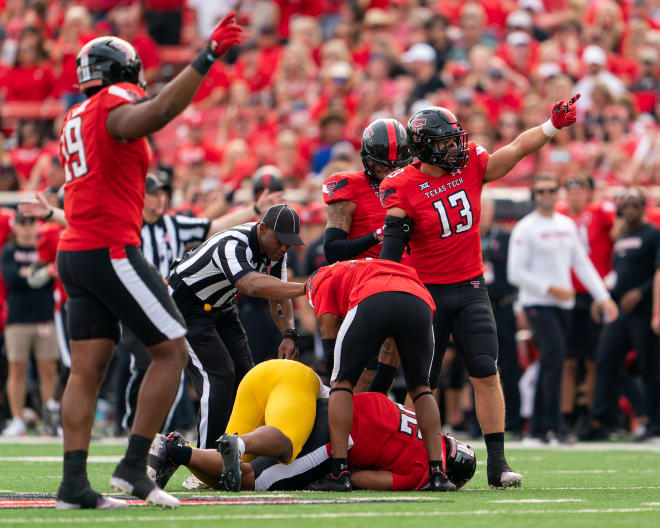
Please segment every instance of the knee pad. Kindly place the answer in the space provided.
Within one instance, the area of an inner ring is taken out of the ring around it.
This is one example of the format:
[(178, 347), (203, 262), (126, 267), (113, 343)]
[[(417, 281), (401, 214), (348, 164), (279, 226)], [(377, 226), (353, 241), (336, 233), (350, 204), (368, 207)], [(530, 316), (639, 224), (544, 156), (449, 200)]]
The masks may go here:
[(472, 377), (479, 378), (485, 378), (497, 374), (496, 355), (486, 354), (479, 354), (472, 357), (470, 362), (467, 365), (468, 374)]

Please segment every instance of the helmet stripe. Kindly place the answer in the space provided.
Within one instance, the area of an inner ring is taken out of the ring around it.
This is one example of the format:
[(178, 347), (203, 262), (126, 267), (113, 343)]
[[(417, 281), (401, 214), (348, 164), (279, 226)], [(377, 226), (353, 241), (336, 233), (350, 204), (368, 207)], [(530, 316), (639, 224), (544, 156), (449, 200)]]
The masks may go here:
[(396, 129), (393, 120), (386, 120), (387, 133), (389, 145), (388, 158), (389, 161), (395, 161), (397, 158), (397, 140)]
[(440, 107), (438, 107), (438, 110), (442, 113), (449, 119), (450, 123), (456, 123), (459, 121), (456, 117), (451, 111), (446, 108)]

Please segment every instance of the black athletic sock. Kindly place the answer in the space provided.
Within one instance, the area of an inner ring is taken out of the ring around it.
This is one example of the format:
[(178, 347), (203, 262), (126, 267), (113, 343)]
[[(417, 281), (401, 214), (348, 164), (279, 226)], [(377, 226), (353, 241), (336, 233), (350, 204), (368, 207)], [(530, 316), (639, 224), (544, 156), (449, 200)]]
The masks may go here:
[(190, 462), (191, 457), (192, 453), (192, 448), (189, 446), (184, 446), (178, 445), (172, 442), (167, 442), (167, 453), (170, 458), (177, 464), (187, 466)]
[(378, 392), (387, 395), (392, 384), (398, 368), (379, 362), (377, 366), (376, 372), (368, 388), (368, 392)]
[(63, 456), (63, 482), (75, 488), (80, 488), (89, 486), (86, 471), (86, 461), (88, 453), (84, 450), (73, 451), (65, 452)]
[(486, 444), (488, 458), (488, 462), (493, 462), (497, 461), (506, 462), (504, 454), (504, 432), (494, 433), (484, 435), (484, 440)]
[(347, 458), (333, 458), (331, 459), (332, 463), (331, 470), (331, 474), (333, 477), (337, 477), (343, 472), (348, 470), (348, 465)]
[(124, 458), (122, 462), (138, 469), (146, 469), (146, 461), (148, 452), (152, 441), (139, 435), (132, 434), (129, 438), (128, 446)]

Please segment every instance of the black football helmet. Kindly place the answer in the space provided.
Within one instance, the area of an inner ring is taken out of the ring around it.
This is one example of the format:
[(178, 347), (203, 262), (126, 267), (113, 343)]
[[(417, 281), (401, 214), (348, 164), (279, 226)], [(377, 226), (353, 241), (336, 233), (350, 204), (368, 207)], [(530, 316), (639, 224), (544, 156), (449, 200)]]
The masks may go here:
[(360, 153), (367, 177), (373, 179), (377, 179), (374, 165), (379, 165), (394, 169), (408, 165), (412, 162), (413, 157), (409, 148), (406, 131), (402, 125), (394, 119), (377, 119), (367, 126), (363, 133)]
[(455, 484), (457, 489), (463, 487), (473, 476), (476, 470), (477, 461), (476, 456), (470, 446), (447, 435), (443, 435), (446, 447), (446, 474), (449, 480)]
[[(469, 157), (469, 149), (467, 139), (467, 132), (461, 126), (457, 118), (450, 110), (440, 107), (430, 107), (415, 113), (409, 120), (406, 128), (410, 147), (414, 155), (421, 161), (439, 167), (447, 172), (463, 169), (467, 164)], [(454, 138), (455, 147), (451, 145), (445, 145), (440, 151), (436, 147), (436, 142)]]
[(273, 165), (266, 165), (259, 168), (254, 174), (252, 179), (253, 187), (253, 192), (256, 197), (258, 195), (267, 189), (272, 192), (283, 191), (284, 188), (281, 169)]
[(80, 90), (87, 95), (106, 86), (122, 82), (128, 82), (144, 87), (141, 77), (142, 63), (134, 47), (126, 41), (113, 36), (95, 38), (83, 46), (76, 58), (76, 64), (77, 74)]

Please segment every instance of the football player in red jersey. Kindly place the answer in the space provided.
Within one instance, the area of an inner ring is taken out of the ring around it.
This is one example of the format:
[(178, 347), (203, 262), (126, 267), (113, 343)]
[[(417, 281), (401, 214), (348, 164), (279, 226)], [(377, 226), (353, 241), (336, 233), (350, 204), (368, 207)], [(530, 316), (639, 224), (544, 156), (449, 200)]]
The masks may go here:
[(172, 508), (179, 506), (178, 500), (156, 487), (146, 474), (146, 459), (149, 447), (169, 408), (177, 389), (182, 369), (188, 358), (184, 341), (185, 325), (158, 272), (146, 262), (140, 251), (140, 235), (146, 176), (150, 155), (146, 136), (162, 128), (188, 105), (216, 59), (243, 39), (232, 12), (217, 25), (205, 50), (155, 97), (149, 100), (144, 91), (142, 64), (133, 47), (117, 37), (102, 37), (85, 44), (77, 55), (76, 64), (80, 90), (87, 96), (86, 100), (70, 109), (63, 121), (60, 144), (60, 156), (66, 175), (65, 211), (68, 224), (60, 240), (57, 258), (58, 272), (69, 297), (69, 330), (71, 342), (71, 370), (62, 405), (64, 448), (63, 478), (58, 491), (56, 507), (63, 509), (86, 508), (109, 509), (126, 507), (125, 501), (102, 496), (92, 489), (86, 476), (86, 462), (97, 393), (119, 337), (119, 320), (132, 330), (148, 348), (153, 361), (145, 376), (138, 400), (138, 407), (125, 456), (116, 468), (110, 480), (111, 487), (145, 500), (151, 504)]
[(391, 337), (397, 346), (408, 390), (416, 410), (429, 460), (429, 486), (432, 491), (455, 491), (455, 486), (446, 479), (439, 409), (429, 386), (429, 373), (433, 357), (432, 315), (435, 307), (428, 290), (423, 286), (414, 270), (408, 266), (384, 260), (363, 259), (340, 262), (319, 269), (307, 280), (306, 289), (308, 299), (317, 314), (319, 327), (327, 332), (333, 330), (336, 337), (329, 403), (329, 420), (332, 450), (332, 463), (329, 475), (315, 484), (314, 489), (321, 491), (351, 491), (351, 480), (347, 461), (348, 441), (353, 419), (351, 402), (355, 385), (370, 358), (375, 356), (386, 338)]
[[(369, 257), (376, 258), (380, 254), (385, 211), (380, 203), (379, 194), (380, 183), (387, 174), (412, 162), (412, 154), (409, 150), (405, 128), (395, 119), (378, 119), (368, 125), (363, 132), (360, 154), (365, 171), (349, 171), (336, 173), (328, 177), (323, 184), (323, 198), (328, 207), (328, 218), (324, 238), (324, 251), (328, 263)], [(384, 343), (381, 357), (383, 362), (379, 367), (379, 372), (395, 375), (398, 365), (398, 356), (389, 339)], [(328, 373), (332, 371), (333, 350), (322, 332)], [(369, 363), (367, 375), (360, 379), (359, 385), (365, 387), (373, 377), (376, 357)], [(386, 392), (391, 384), (387, 381), (383, 384), (370, 384), (369, 391)]]
[[(568, 351), (563, 364), (561, 388), (561, 404), (562, 421), (560, 425), (564, 433), (570, 434), (572, 428), (579, 418), (576, 414), (576, 385), (580, 358), (584, 360), (586, 397), (586, 411), (592, 409), (596, 375), (595, 364), (595, 354), (602, 326), (595, 322), (591, 314), (593, 299), (576, 276), (572, 273), (575, 296), (575, 306), (572, 310), (567, 335)], [(614, 224), (616, 208), (612, 202), (604, 201), (593, 202), (594, 183), (591, 177), (583, 174), (566, 182), (567, 196), (565, 211), (559, 207), (559, 211), (573, 219), (577, 226), (579, 237), (601, 278), (605, 278), (612, 270), (612, 261), (613, 241), (610, 234)]]
[(580, 94), (566, 102), (555, 103), (550, 120), (524, 132), (512, 142), (491, 155), (480, 145), (468, 141), (467, 134), (453, 113), (446, 108), (432, 107), (421, 110), (410, 118), (407, 129), (411, 149), (419, 161), (391, 173), (382, 182), (380, 188), (382, 202), (387, 211), (384, 227), (384, 240), (380, 258), (399, 261), (408, 243), (411, 251), (407, 264), (415, 269), (435, 300), (437, 309), (434, 315), (435, 351), (430, 379), (434, 388), (450, 332), (462, 356), (475, 391), (476, 410), (488, 451), (488, 483), (495, 488), (521, 485), (523, 477), (508, 466), (504, 453), (505, 406), (496, 364), (498, 345), (495, 323), (483, 276), (479, 223), (483, 184), (503, 178), (520, 160), (544, 146), (561, 129), (574, 123), (576, 118), (575, 102)]

